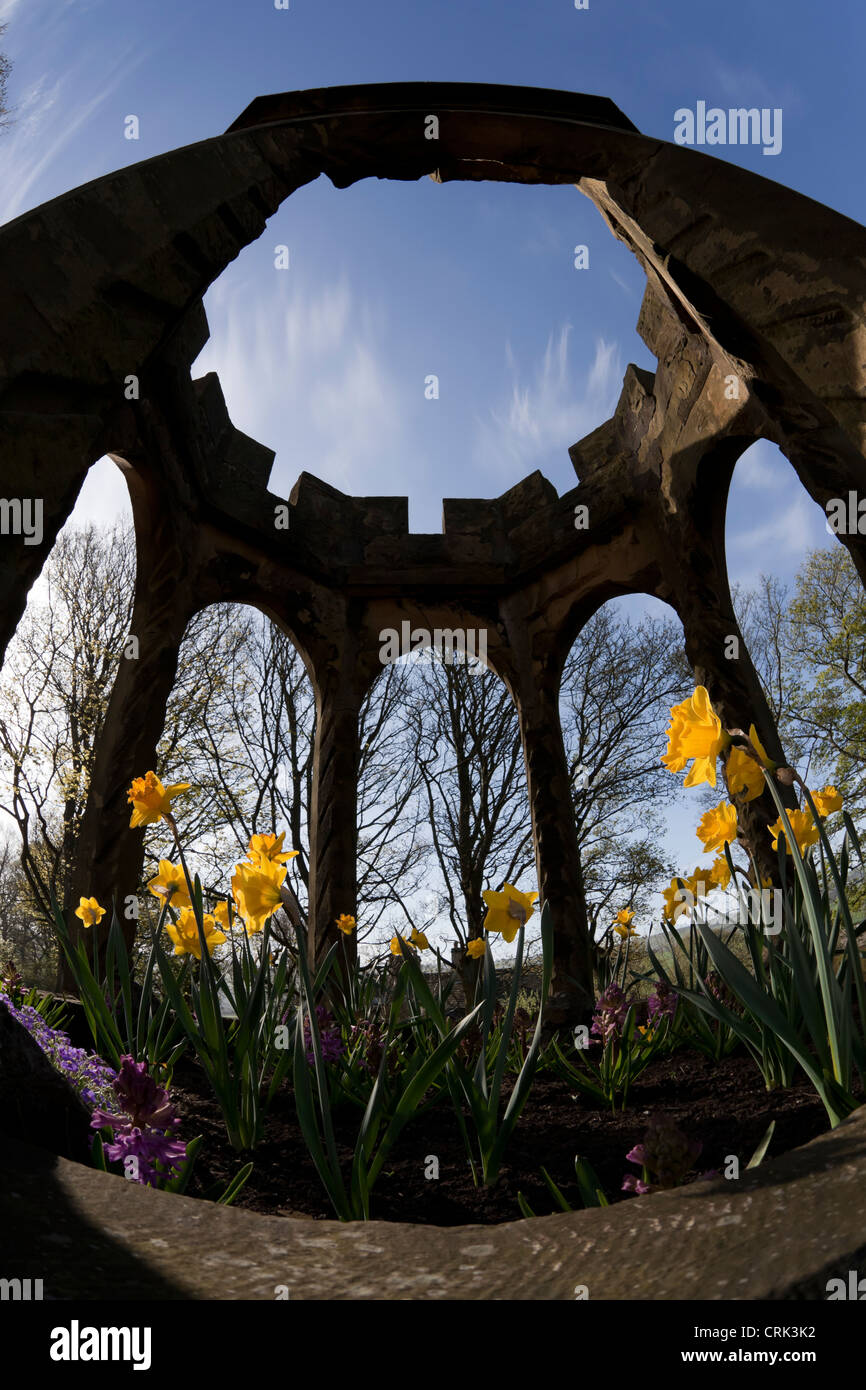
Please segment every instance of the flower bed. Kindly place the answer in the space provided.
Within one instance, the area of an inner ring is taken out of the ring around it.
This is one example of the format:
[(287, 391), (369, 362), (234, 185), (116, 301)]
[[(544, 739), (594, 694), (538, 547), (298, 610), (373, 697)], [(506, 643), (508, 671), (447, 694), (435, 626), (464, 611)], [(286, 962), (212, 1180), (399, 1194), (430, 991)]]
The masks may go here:
[[(189, 869), (170, 807), (188, 784), (163, 785), (152, 771), (132, 782), (132, 827), (166, 821), (175, 837), (179, 862), (163, 860), (148, 887), (161, 908), (137, 982), (116, 915), (100, 952), (95, 935), (106, 909), (83, 896), (75, 914), (92, 937), (73, 945), (58, 907), (57, 930), (97, 1051), (113, 1069), (113, 1104), (90, 1094), (97, 1163), (119, 1165), (131, 1180), (274, 1211), (357, 1220), (498, 1221), (576, 1206), (600, 1206), (715, 1176), (733, 1182), (747, 1168), (840, 1124), (864, 1095), (866, 990), (859, 940), (866, 924), (853, 924), (845, 893), (849, 863), (861, 846), (846, 813), (842, 848), (835, 856), (824, 821), (841, 812), (842, 800), (831, 786), (811, 793), (794, 771), (771, 763), (755, 731), (724, 731), (703, 687), (672, 712), (665, 764), (673, 774), (689, 766), (685, 786), (715, 782), (720, 757), (731, 797), (701, 818), (696, 835), (714, 863), (670, 882), (661, 926), (670, 950), (663, 960), (647, 940), (648, 972), (629, 968), (634, 912), (618, 908), (598, 952), (597, 1000), (591, 1021), (545, 1041), (542, 1007), (552, 980), (553, 904), (541, 910), (542, 965), (536, 1007), (520, 988), (526, 929), (539, 895), (509, 885), (486, 891), (485, 935), (464, 943), (470, 1004), (454, 1010), (446, 961), (421, 930), (394, 936), (383, 962), (354, 966), (338, 945), (357, 930), (354, 915), (340, 914), (338, 939), (312, 977), (303, 922), (295, 909), (295, 950), (274, 938), (273, 919), (280, 906), (298, 907), (288, 890), (284, 834), (254, 834), (225, 899), (212, 899)], [(775, 852), (774, 878), (761, 874), (768, 844), (756, 848), (741, 827), (743, 809), (766, 790), (779, 814), (765, 829)], [(517, 947), (509, 988), (503, 998), (488, 941), (494, 934)], [(705, 909), (708, 895), (727, 890), (736, 915), (712, 926)], [(778, 790), (800, 784), (807, 808), (786, 810)], [(418, 961), (426, 951), (439, 958), (439, 972), (424, 974)], [(687, 941), (675, 926), (684, 913), (692, 920)], [(736, 847), (748, 854), (748, 868), (731, 857)]]
[[(575, 1209), (582, 1205), (573, 1167), (576, 1152), (589, 1160), (610, 1202), (638, 1200), (621, 1189), (625, 1175), (641, 1173), (625, 1156), (644, 1138), (650, 1116), (669, 1119), (703, 1148), (694, 1168), (724, 1171), (730, 1154), (738, 1155), (741, 1174), (772, 1120), (776, 1125), (767, 1158), (776, 1157), (815, 1138), (828, 1128), (824, 1108), (805, 1078), (789, 1090), (767, 1093), (748, 1056), (741, 1052), (717, 1064), (698, 1053), (685, 1049), (652, 1064), (635, 1083), (627, 1110), (616, 1113), (575, 1095), (564, 1082), (543, 1072), (536, 1079), (498, 1182), (492, 1188), (474, 1186), (457, 1126), (447, 1104), (435, 1106), (404, 1133), (377, 1184), (371, 1212), (375, 1219), (446, 1226), (501, 1223), (520, 1219), (519, 1192), (539, 1216), (556, 1209), (539, 1171), (544, 1166)], [(253, 1153), (254, 1171), (235, 1205), (273, 1216), (332, 1219), (334, 1214), (306, 1148), (288, 1092), (271, 1112), (263, 1141)], [(193, 1065), (180, 1064), (175, 1075), (175, 1097), (185, 1131), (205, 1136), (189, 1195), (196, 1196), (212, 1185), (226, 1184), (238, 1168), (238, 1156), (226, 1142), (220, 1112), (201, 1073)], [(344, 1164), (350, 1165), (358, 1114), (350, 1109), (335, 1117), (338, 1148)], [(432, 1155), (438, 1160), (438, 1178), (427, 1177)]]

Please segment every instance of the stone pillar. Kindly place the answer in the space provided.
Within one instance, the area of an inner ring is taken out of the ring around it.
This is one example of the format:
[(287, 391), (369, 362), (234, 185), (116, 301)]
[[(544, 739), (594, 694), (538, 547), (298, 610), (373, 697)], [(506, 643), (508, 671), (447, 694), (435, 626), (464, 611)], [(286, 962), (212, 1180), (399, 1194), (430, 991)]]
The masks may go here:
[[(771, 760), (783, 765), (786, 760), (776, 725), (737, 623), (730, 598), (726, 569), (721, 568), (708, 550), (698, 557), (689, 556), (695, 567), (693, 573), (702, 575), (700, 582), (685, 583), (670, 570), (669, 577), (675, 581), (674, 603), (684, 627), (686, 655), (694, 671), (695, 683), (705, 687), (724, 728), (748, 731), (752, 722)], [(779, 817), (769, 790), (750, 803), (738, 803), (739, 823), (764, 875), (778, 882), (776, 855), (766, 827)], [(795, 789), (776, 784), (783, 803), (789, 810), (798, 807)], [(722, 777), (717, 783), (720, 802), (729, 797)], [(736, 650), (737, 654), (727, 657), (726, 650)], [(696, 839), (696, 854), (701, 849)]]
[[(138, 527), (139, 554), (131, 633), (138, 641), (138, 659), (122, 657), (96, 752), (92, 779), (70, 882), (66, 913), (74, 938), (81, 928), (73, 913), (81, 896), (95, 896), (108, 911), (101, 926), (103, 940), (109, 926), (111, 902), (115, 899), (127, 942), (133, 942), (136, 920), (123, 918), (124, 899), (137, 892), (143, 863), (145, 828), (130, 829), (131, 807), (126, 797), (133, 778), (156, 768), (156, 749), (164, 727), (166, 706), (176, 678), (179, 649), (188, 621), (198, 606), (190, 570), (190, 545), (180, 543), (167, 513), (154, 524), (146, 543)], [(167, 769), (168, 781), (183, 781), (183, 767)]]
[(23, 613), (30, 588), (36, 580), (74, 506), (96, 452), (94, 442), (99, 422), (89, 417), (72, 417), (66, 413), (53, 414), (53, 410), (38, 418), (27, 414), (5, 416), (0, 410), (0, 456), (3, 460), (2, 494), (5, 504), (0, 523), (3, 529), (0, 535), (0, 661)]
[(357, 959), (357, 933), (348, 936), (337, 930), (336, 919), (342, 914), (357, 914), (357, 791), (360, 756), (359, 739), (359, 713), (367, 686), (357, 659), (357, 636), (347, 625), (335, 651), (326, 661), (313, 661), (316, 704), (316, 721), (310, 813), (309, 952), (311, 969), (320, 963), (334, 941), (338, 942), (338, 959), (345, 970), (353, 967)]
[(594, 1000), (591, 942), (581, 873), (579, 848), (568, 767), (559, 714), (559, 680), (536, 664), (519, 682), (517, 701), (530, 804), (540, 898), (539, 903), (550, 902), (554, 929), (554, 974), (545, 1017), (550, 1028), (589, 1022)]

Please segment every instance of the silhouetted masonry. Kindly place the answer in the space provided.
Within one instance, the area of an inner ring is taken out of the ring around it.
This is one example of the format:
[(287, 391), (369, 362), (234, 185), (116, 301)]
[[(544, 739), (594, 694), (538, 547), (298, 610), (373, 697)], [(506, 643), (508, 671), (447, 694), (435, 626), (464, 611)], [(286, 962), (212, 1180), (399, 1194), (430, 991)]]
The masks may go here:
[[(0, 436), (5, 496), (44, 498), (44, 537), (39, 546), (5, 536), (0, 547), (0, 650), (16, 627), (28, 593), (95, 459), (108, 452), (128, 478), (139, 549), (134, 621), (141, 659), (122, 662), (100, 747), (82, 836), (76, 889), (105, 900), (134, 891), (142, 860), (142, 833), (128, 831), (127, 787), (153, 763), (185, 625), (200, 607), (222, 599), (257, 605), (281, 625), (304, 656), (315, 690), (318, 717), (311, 829), (313, 946), (321, 953), (339, 912), (354, 911), (358, 705), (379, 671), (379, 631), (407, 619), (422, 627), (486, 629), (489, 662), (509, 686), (520, 714), (541, 895), (555, 905), (556, 962), (551, 1019), (579, 1018), (587, 1010), (592, 979), (571, 796), (556, 702), (563, 662), (583, 622), (612, 596), (641, 591), (669, 602), (683, 621), (688, 657), (728, 727), (755, 724), (772, 757), (783, 758), (779, 740), (747, 653), (725, 660), (725, 640), (737, 633), (723, 551), (726, 497), (736, 458), (759, 437), (776, 442), (817, 504), (864, 489), (866, 231), (844, 216), (738, 166), (640, 134), (610, 101), (563, 92), (470, 84), (412, 83), (325, 89), (257, 99), (224, 135), (127, 167), (58, 198), (0, 228)], [(496, 500), (444, 500), (442, 535), (409, 534), (406, 498), (350, 498), (304, 471), (292, 491), (288, 532), (273, 525), (280, 499), (267, 490), (273, 452), (232, 427), (216, 374), (192, 381), (189, 368), (208, 336), (202, 294), (290, 194), (324, 172), (340, 188), (366, 177), (575, 184), (637, 256), (648, 278), (637, 329), (659, 362), (655, 375), (629, 365), (615, 417), (570, 448), (577, 486), (563, 497), (537, 472)], [(841, 535), (866, 582), (866, 538)], [(756, 801), (748, 811), (755, 826), (776, 811)], [(124, 399), (129, 375), (140, 378), (140, 400)], [(588, 506), (589, 529), (574, 527), (578, 504)], [(438, 117), (438, 139), (427, 138), (430, 114)]]

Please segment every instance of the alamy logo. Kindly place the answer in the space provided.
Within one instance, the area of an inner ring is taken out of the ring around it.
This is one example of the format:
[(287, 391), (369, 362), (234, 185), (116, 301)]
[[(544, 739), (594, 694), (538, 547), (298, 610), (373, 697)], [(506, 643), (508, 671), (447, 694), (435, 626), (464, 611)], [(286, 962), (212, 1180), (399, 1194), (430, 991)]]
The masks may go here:
[(421, 661), (425, 652), (436, 653), (446, 665), (454, 664), (455, 655), (467, 662), (477, 659), (486, 665), (487, 651), (487, 629), (414, 629), (408, 620), (403, 620), (399, 634), (395, 628), (382, 629), (379, 634), (380, 646), (380, 660), (383, 665), (392, 663), (407, 655)]
[(51, 1333), (50, 1358), (55, 1361), (132, 1361), (134, 1371), (150, 1369), (151, 1364), (151, 1341), (152, 1331), (150, 1327), (80, 1327), (78, 1320), (72, 1319), (70, 1327), (55, 1327)]
[(695, 112), (688, 108), (679, 108), (674, 115), (675, 124), (674, 141), (680, 145), (731, 145), (762, 144), (764, 155), (778, 155), (782, 149), (782, 124), (783, 112), (781, 108), (732, 108), (727, 110), (714, 107), (708, 109), (705, 101), (697, 101)]
[(43, 500), (30, 498), (0, 498), (0, 535), (23, 535), (25, 545), (39, 545), (43, 537)]
[(30, 1278), (22, 1279), (15, 1278), (11, 1279), (1, 1278), (0, 1283), (0, 1301), (38, 1301), (43, 1299), (43, 1279), (30, 1280)]
[(826, 1283), (827, 1301), (849, 1300), (854, 1301), (866, 1301), (866, 1278), (858, 1278), (858, 1271), (848, 1270), (847, 1284), (843, 1278), (832, 1278)]

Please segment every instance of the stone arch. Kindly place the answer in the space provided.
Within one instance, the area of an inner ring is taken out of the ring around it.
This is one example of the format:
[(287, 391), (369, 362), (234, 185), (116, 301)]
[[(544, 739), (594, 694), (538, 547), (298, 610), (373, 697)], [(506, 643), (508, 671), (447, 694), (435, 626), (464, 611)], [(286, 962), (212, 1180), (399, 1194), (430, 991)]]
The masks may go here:
[[(122, 169), (19, 217), (0, 229), (0, 292), (7, 307), (0, 350), (0, 437), (10, 492), (49, 494), (49, 522), (56, 532), (91, 460), (112, 449), (146, 478), (157, 535), (161, 523), (173, 536), (155, 561), (148, 621), (163, 601), (179, 624), (184, 603), (206, 603), (209, 592), (246, 600), (254, 594), (299, 631), (310, 613), (308, 640), (322, 712), (322, 750), (317, 767), (321, 883), (338, 885), (352, 833), (339, 787), (352, 781), (351, 729), (359, 691), (370, 677), (366, 629), (371, 603), (428, 602), (456, 605), (470, 597), (502, 636), (500, 667), (514, 687), (525, 725), (538, 859), (566, 917), (577, 919), (569, 852), (555, 818), (564, 804), (563, 757), (545, 733), (564, 634), (559, 629), (579, 587), (610, 584), (608, 551), (679, 611), (694, 664), (728, 725), (741, 724), (755, 704), (748, 678), (732, 679), (715, 650), (725, 605), (720, 602), (718, 558), (699, 531), (708, 488), (700, 461), (764, 433), (785, 451), (817, 501), (864, 486), (864, 228), (801, 195), (711, 156), (641, 135), (610, 101), (571, 94), (475, 84), (382, 84), (258, 98), (224, 135)], [(303, 472), (288, 501), (293, 537), (289, 548), (272, 523), (282, 501), (266, 490), (273, 453), (233, 428), (215, 374), (190, 380), (190, 365), (208, 336), (200, 296), (291, 192), (325, 172), (338, 188), (363, 177), (493, 180), (576, 184), (631, 249), (648, 276), (638, 330), (655, 356), (655, 374), (628, 367), (615, 417), (570, 449), (578, 487), (561, 497), (537, 473), (492, 502), (444, 501), (443, 536), (410, 536), (405, 499), (348, 497)], [(0, 556), (0, 648), (15, 625), (41, 560), (13, 541)], [(117, 782), (94, 791), (93, 824), (120, 835)], [(323, 885), (312, 936), (325, 940), (332, 903)], [(165, 680), (173, 638), (154, 639), (154, 669)], [(866, 537), (845, 538), (866, 583)], [(766, 710), (754, 719), (772, 754), (777, 743)], [(573, 526), (576, 503), (590, 507), (591, 536)], [(176, 514), (158, 522), (154, 499), (171, 496)], [(139, 400), (123, 396), (129, 375), (140, 379)], [(694, 593), (695, 570), (704, 567), (703, 594)], [(725, 391), (732, 377), (742, 387), (733, 399)]]

